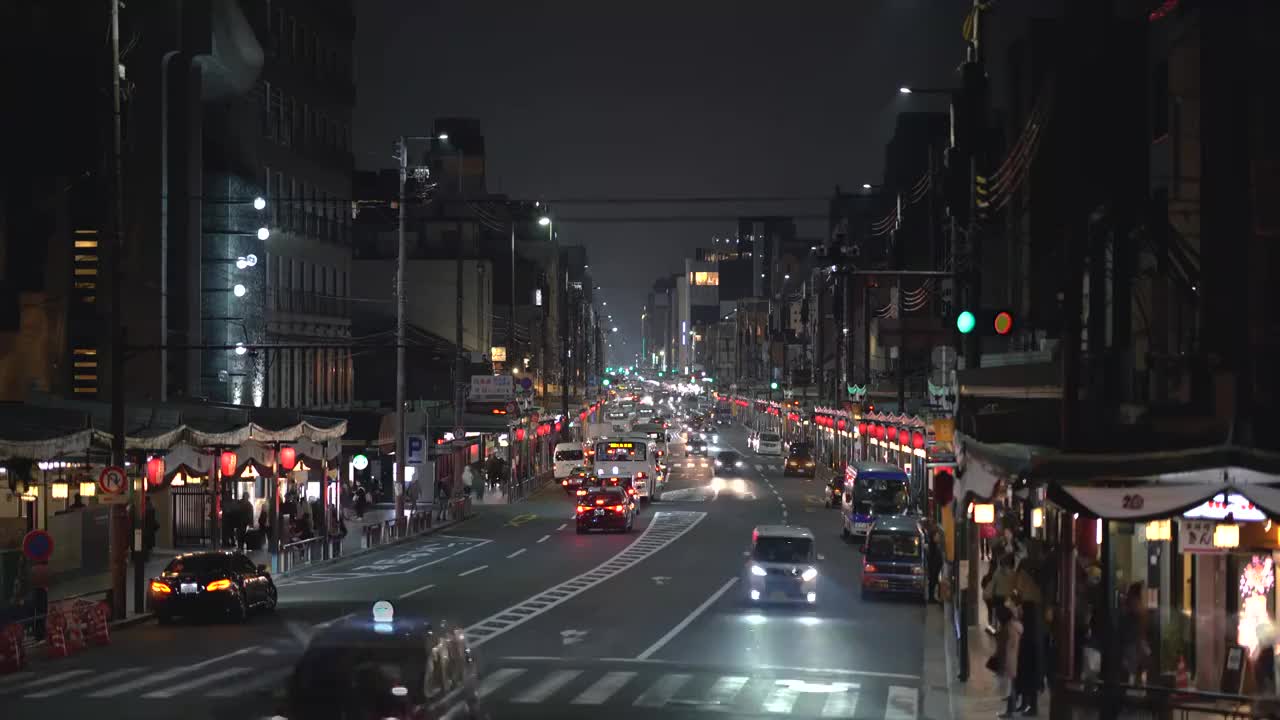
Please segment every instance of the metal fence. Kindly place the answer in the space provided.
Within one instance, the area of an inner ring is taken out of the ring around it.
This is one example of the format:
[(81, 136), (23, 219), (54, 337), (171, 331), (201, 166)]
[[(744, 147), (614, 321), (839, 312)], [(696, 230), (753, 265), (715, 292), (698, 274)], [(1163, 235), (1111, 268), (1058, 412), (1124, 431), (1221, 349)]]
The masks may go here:
[(1280, 705), (1275, 698), (1261, 698), (1167, 687), (1118, 685), (1104, 686), (1071, 682), (1059, 682), (1052, 692), (1050, 720), (1110, 720), (1114, 718), (1129, 720), (1195, 720), (1215, 718), (1245, 719), (1280, 718)]
[(326, 537), (314, 537), (309, 539), (297, 541), (282, 546), (279, 561), (281, 574), (286, 573), (293, 569), (310, 565), (324, 559), (324, 544)]

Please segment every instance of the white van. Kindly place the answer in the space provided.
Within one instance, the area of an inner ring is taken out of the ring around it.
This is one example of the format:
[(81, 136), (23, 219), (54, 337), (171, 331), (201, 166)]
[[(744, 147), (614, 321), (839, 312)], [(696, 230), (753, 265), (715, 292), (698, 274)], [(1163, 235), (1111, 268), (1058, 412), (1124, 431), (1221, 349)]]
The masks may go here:
[(782, 439), (777, 433), (762, 431), (756, 436), (755, 445), (755, 453), (762, 455), (771, 455), (782, 456)]
[(557, 443), (554, 449), (554, 478), (558, 480), (568, 477), (574, 467), (586, 465), (585, 454), (581, 443), (573, 442)]

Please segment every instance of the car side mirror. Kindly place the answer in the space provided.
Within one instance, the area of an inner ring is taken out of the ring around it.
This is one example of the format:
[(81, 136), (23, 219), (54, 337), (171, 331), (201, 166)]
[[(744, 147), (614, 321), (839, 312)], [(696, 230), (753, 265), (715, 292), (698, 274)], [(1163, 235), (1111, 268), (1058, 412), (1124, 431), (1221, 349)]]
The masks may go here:
[(263, 564), (259, 564), (257, 567), (258, 572), (265, 574), (269, 572), (267, 565)]

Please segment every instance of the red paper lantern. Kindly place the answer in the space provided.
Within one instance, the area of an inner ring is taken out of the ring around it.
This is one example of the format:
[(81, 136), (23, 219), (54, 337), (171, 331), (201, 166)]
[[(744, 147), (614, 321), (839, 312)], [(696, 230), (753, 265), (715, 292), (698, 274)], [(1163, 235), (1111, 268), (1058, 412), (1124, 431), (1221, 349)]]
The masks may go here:
[(890, 426), (887, 430), (887, 438), (889, 442), (896, 442), (898, 437), (898, 428)]
[(838, 429), (843, 432), (847, 426), (846, 420), (842, 418), (838, 420)]
[(238, 459), (236, 453), (232, 451), (223, 451), (220, 457), (220, 468), (223, 476), (234, 476), (236, 472), (238, 464)]
[(859, 435), (865, 436), (867, 433), (867, 429), (868, 425), (864, 422), (860, 422), (858, 425), (858, 429)]
[(562, 428), (562, 422), (557, 421), (554, 426), (557, 433), (561, 432)]
[(157, 486), (162, 483), (165, 472), (165, 463), (163, 458), (158, 456), (153, 456), (147, 461), (146, 470), (148, 481), (151, 486)]
[(517, 442), (522, 442), (525, 438), (525, 430), (522, 428), (517, 428), (515, 432), (515, 438)]
[(291, 446), (285, 446), (280, 449), (280, 464), (286, 471), (291, 470), (296, 466), (297, 458), (296, 449)]
[(918, 432), (912, 433), (912, 446), (917, 449), (923, 449), (925, 446), (925, 434)]

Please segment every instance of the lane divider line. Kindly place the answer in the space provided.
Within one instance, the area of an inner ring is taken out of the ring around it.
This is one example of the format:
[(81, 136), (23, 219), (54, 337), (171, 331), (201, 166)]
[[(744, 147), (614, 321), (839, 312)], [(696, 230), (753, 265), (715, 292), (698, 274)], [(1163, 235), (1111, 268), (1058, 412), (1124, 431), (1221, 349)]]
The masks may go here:
[(507, 555), (506, 558), (510, 559), (520, 555), (526, 552), (528, 548), (521, 548)]
[(417, 594), (434, 588), (436, 585), (433, 583), (405, 592), (397, 598), (402, 600)]
[(458, 577), (464, 577), (481, 571), (487, 569), (488, 565), (481, 565), (458, 574)]
[(469, 626), (464, 631), (474, 648), (528, 621), (625, 571), (675, 542), (705, 519), (707, 513), (690, 511), (658, 511), (644, 532), (624, 550), (596, 567), (539, 593), (513, 606), (496, 613)]
[(551, 535), (545, 535), (536, 541), (538, 543), (542, 543), (548, 540), (550, 536)]
[(679, 623), (648, 648), (637, 656), (636, 660), (646, 660), (661, 649), (696, 619), (709, 607), (728, 591), (738, 580), (737, 576), (731, 578)]
[(567, 527), (567, 523), (562, 523), (557, 529), (557, 531), (561, 531), (565, 529)]

